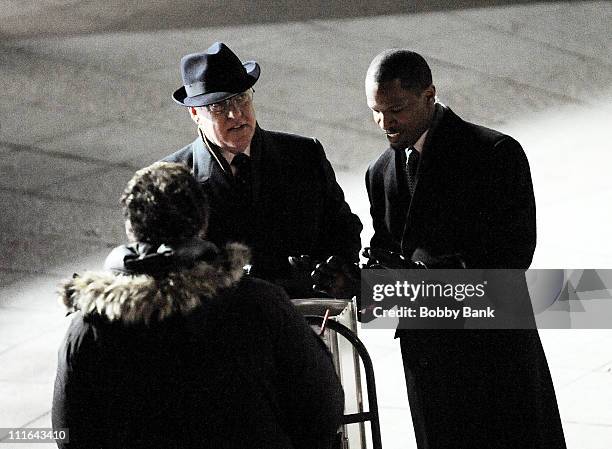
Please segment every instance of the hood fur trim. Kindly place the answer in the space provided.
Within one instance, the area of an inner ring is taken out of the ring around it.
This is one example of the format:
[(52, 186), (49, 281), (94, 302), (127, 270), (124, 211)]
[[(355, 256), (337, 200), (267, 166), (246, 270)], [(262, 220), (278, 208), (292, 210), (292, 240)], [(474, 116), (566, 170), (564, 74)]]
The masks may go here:
[(233, 242), (225, 247), (226, 256), (225, 260), (213, 264), (202, 261), (191, 269), (170, 273), (162, 279), (156, 279), (147, 275), (115, 275), (108, 273), (85, 272), (84, 274), (65, 281), (60, 286), (60, 302), (67, 308), (68, 314), (79, 310), (85, 315), (97, 314), (111, 321), (119, 321), (127, 323), (143, 323), (148, 324), (153, 321), (161, 321), (175, 314), (187, 314), (192, 310), (199, 306), (203, 297), (213, 297), (219, 290), (230, 287), (238, 282), (244, 274), (243, 267), (250, 262), (250, 251), (246, 246)]

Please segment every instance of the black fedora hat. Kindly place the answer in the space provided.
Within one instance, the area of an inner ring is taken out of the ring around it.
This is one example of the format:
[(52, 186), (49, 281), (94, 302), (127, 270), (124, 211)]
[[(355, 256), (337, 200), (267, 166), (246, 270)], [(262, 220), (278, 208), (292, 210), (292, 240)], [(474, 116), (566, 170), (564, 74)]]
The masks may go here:
[(256, 61), (248, 61), (243, 64), (240, 60), (224, 43), (216, 42), (208, 48), (205, 52), (186, 55), (181, 59), (181, 74), (184, 85), (174, 92), (172, 96), (175, 101), (181, 105), (191, 107), (205, 106), (214, 103), (219, 102), (243, 92), (253, 86), (259, 78), (260, 68)]

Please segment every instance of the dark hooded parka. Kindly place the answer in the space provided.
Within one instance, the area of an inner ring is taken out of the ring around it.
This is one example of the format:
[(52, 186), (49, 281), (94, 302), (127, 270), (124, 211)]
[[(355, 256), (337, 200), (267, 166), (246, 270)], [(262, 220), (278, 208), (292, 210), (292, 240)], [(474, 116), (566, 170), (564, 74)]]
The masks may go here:
[(343, 406), (343, 393), (326, 349), (279, 287), (243, 275), (243, 267), (248, 261), (246, 247), (229, 245), (225, 253), (214, 260), (197, 262), (194, 266), (160, 276), (84, 273), (63, 285), (62, 298), (68, 309), (76, 312), (60, 349), (52, 416), (54, 428), (69, 428), (70, 443), (58, 445), (62, 448), (209, 448), (213, 449), (234, 448), (300, 449), (327, 448), (337, 429)]

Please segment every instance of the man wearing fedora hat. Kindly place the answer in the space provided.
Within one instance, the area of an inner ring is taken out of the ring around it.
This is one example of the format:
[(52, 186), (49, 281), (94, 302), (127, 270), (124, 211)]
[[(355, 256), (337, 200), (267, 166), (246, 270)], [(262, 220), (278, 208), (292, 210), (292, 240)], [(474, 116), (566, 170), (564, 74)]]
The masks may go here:
[(258, 126), (253, 105), (253, 87), (260, 75), (260, 67), (256, 61), (242, 62), (225, 44), (217, 42), (204, 52), (186, 55), (181, 60), (182, 87), (174, 92), (173, 98), (178, 104), (187, 107), (193, 121), (197, 124), (199, 136), (195, 141), (163, 160), (184, 163), (192, 168), (194, 176), (203, 186), (210, 199), (211, 211), (207, 238), (217, 244), (222, 245), (229, 241), (244, 242), (253, 249), (253, 274), (285, 286), (291, 295), (303, 296), (310, 288), (308, 277), (304, 275), (305, 284), (296, 283), (288, 258), (292, 256), (308, 255), (313, 260), (322, 260), (332, 255), (337, 255), (348, 261), (357, 261), (362, 227), (359, 218), (351, 212), (322, 146), (316, 139), (265, 130)]

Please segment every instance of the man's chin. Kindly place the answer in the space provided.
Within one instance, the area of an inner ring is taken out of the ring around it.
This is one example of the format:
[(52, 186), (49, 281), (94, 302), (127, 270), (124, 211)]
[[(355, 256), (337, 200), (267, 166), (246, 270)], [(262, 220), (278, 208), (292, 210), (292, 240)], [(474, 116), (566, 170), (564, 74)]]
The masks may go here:
[(253, 133), (245, 132), (237, 135), (232, 135), (233, 139), (228, 139), (224, 142), (225, 144), (223, 147), (233, 152), (241, 152), (249, 146), (251, 142), (253, 137)]
[(391, 148), (398, 150), (405, 149), (412, 146), (416, 141), (413, 142), (405, 137), (395, 138), (389, 138), (387, 135), (387, 139)]
[(403, 148), (406, 139), (399, 133), (395, 133), (397, 134), (386, 134), (387, 142), (388, 140), (389, 144), (392, 148), (397, 149)]
[(398, 141), (392, 141), (388, 139), (391, 148), (392, 148), (396, 150), (404, 149), (408, 146), (406, 143)]

